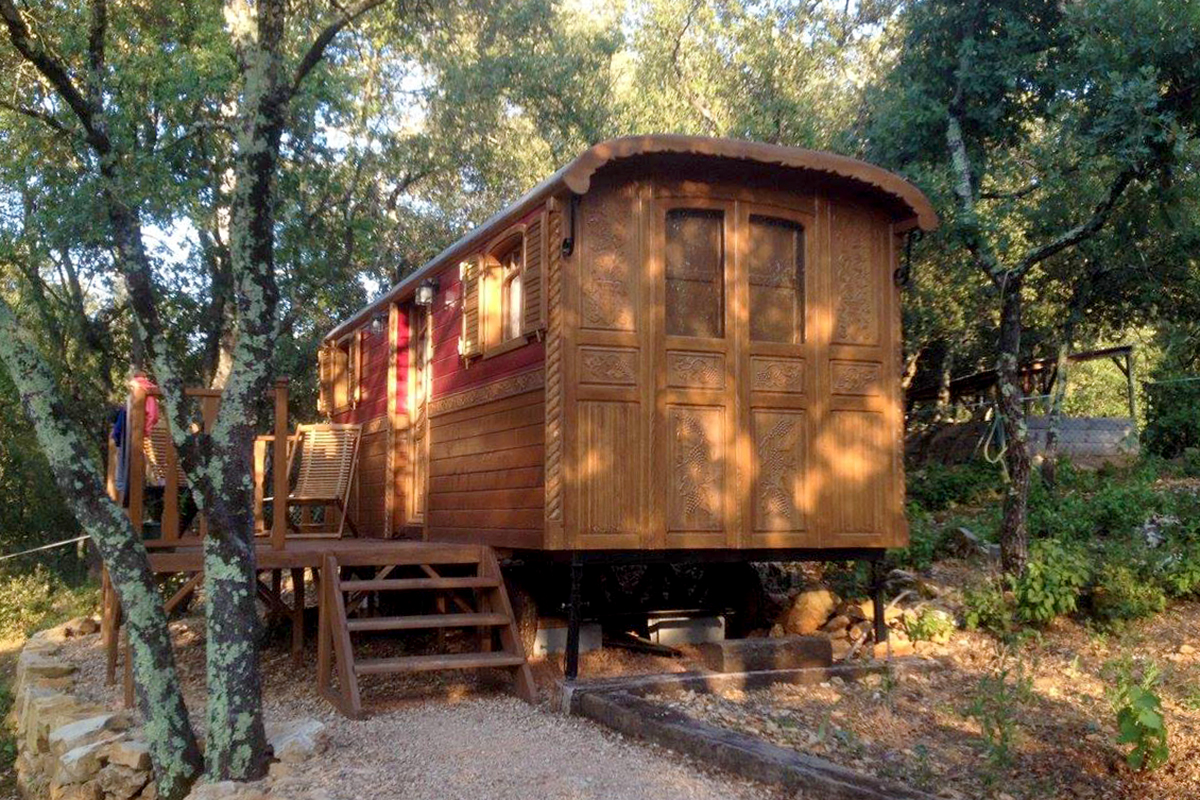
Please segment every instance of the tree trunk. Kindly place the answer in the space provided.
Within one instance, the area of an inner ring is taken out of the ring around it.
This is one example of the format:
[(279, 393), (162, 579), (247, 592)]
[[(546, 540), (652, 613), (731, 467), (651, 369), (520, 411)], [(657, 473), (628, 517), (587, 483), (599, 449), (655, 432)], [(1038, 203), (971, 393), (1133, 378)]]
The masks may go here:
[(214, 506), (210, 515), (212, 530), (219, 533), (208, 536), (204, 541), (205, 589), (208, 600), (206, 618), (206, 667), (208, 676), (206, 774), (210, 780), (255, 780), (265, 775), (268, 764), (261, 700), (261, 678), (257, 646), (256, 567), (251, 519), (245, 519), (249, 504), (241, 502), (241, 491), (231, 491)]
[(101, 554), (124, 611), (129, 635), (139, 710), (144, 720), (159, 796), (165, 800), (181, 799), (201, 772), (202, 760), (182, 696), (161, 596), (149, 566), (145, 549), (122, 509), (107, 497), (104, 481), (81, 436), (66, 422), (67, 416), (57, 388), (33, 342), (19, 326), (9, 307), (0, 299), (0, 355), (18, 391), (64, 499)]
[(1069, 338), (1063, 338), (1057, 349), (1054, 382), (1047, 421), (1047, 429), (1045, 450), (1041, 467), (1041, 473), (1044, 483), (1051, 488), (1055, 487), (1057, 479), (1057, 466), (1060, 432), (1069, 368), (1069, 353), (1071, 345)]
[(948, 344), (940, 364), (939, 382), (934, 417), (934, 422), (944, 422), (949, 420), (952, 415), (951, 403), (952, 399), (951, 392), (951, 385), (954, 361), (954, 353)]
[(1005, 499), (1000, 536), (1002, 567), (1009, 575), (1021, 575), (1025, 570), (1028, 554), (1027, 511), (1031, 464), (1027, 439), (1027, 430), (1019, 370), (1020, 346), (1022, 327), (1022, 279), (1011, 275), (1002, 283), (1003, 295), (999, 337), (998, 384), (1002, 422), (1006, 440), (1005, 461), (1009, 477), (1008, 491)]

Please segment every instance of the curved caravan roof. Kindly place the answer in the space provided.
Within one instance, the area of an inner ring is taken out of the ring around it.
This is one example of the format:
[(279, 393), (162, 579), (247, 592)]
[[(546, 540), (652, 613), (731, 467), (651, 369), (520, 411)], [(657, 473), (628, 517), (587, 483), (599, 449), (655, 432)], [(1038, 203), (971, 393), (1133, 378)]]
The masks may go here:
[(515, 202), (451, 245), (328, 334), (327, 339), (336, 338), (364, 323), (375, 310), (392, 302), (408, 298), (423, 278), (450, 263), (456, 263), (486, 244), (488, 239), (522, 217), (550, 197), (568, 192), (578, 195), (586, 194), (596, 173), (606, 166), (647, 157), (675, 155), (726, 162), (748, 162), (807, 173), (836, 181), (880, 198), (896, 209), (897, 221), (910, 221), (923, 230), (934, 230), (938, 224), (937, 213), (921, 191), (894, 173), (856, 159), (827, 152), (736, 140), (676, 135), (649, 135), (617, 138), (593, 146), (525, 194)]

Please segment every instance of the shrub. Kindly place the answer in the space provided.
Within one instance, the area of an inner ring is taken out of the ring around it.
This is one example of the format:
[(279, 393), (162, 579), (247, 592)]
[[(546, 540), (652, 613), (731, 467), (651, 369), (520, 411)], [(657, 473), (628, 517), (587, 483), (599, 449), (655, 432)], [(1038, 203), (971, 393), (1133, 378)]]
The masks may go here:
[(1095, 583), (1091, 590), (1091, 613), (1101, 623), (1108, 626), (1118, 625), (1127, 621), (1143, 618), (1165, 610), (1166, 597), (1162, 587), (1156, 582), (1142, 577), (1130, 565), (1114, 561), (1103, 564), (1097, 573)]
[(95, 610), (98, 603), (98, 594), (94, 586), (70, 587), (57, 574), (38, 564), (31, 572), (0, 574), (0, 640), (25, 636), (37, 630)]
[(1146, 666), (1140, 677), (1135, 675), (1132, 661), (1127, 658), (1113, 664), (1114, 686), (1109, 698), (1117, 717), (1118, 744), (1133, 745), (1126, 757), (1129, 766), (1137, 771), (1154, 769), (1166, 763), (1169, 758), (1167, 731), (1160, 698), (1155, 690), (1159, 677), (1158, 667), (1152, 662)]
[(1173, 458), (1183, 454), (1186, 449), (1200, 446), (1200, 381), (1169, 383), (1149, 383), (1144, 385), (1146, 401), (1145, 408), (1146, 423), (1141, 439), (1142, 444), (1147, 452), (1166, 458)]
[(1000, 637), (1005, 638), (1012, 634), (1016, 626), (1012, 605), (999, 583), (992, 581), (969, 587), (964, 591), (964, 626), (970, 630), (984, 630)]
[(1172, 597), (1180, 598), (1190, 596), (1200, 591), (1200, 555), (1195, 544), (1189, 543), (1183, 546), (1176, 547), (1169, 541), (1166, 547), (1173, 552), (1161, 563), (1159, 571), (1164, 590)]
[(1030, 556), (1025, 573), (1012, 583), (1016, 617), (1021, 621), (1044, 625), (1059, 616), (1075, 612), (1078, 606), (1078, 599), (1089, 579), (1089, 563), (1081, 550), (1052, 539), (1034, 541), (1030, 548)]
[(982, 495), (996, 491), (1000, 485), (1001, 477), (997, 467), (984, 461), (974, 461), (966, 464), (949, 466), (937, 464), (929, 464), (908, 473), (907, 490), (909, 500), (927, 511), (941, 511), (956, 505), (968, 504), (977, 501)]
[(1018, 660), (1011, 666), (1002, 659), (995, 673), (983, 676), (978, 683), (970, 704), (965, 711), (965, 716), (976, 720), (980, 726), (989, 772), (985, 777), (989, 783), (995, 778), (994, 771), (1006, 769), (1012, 764), (1012, 749), (1017, 736), (1020, 707), (1031, 698), (1032, 680), (1022, 662)]
[(908, 638), (912, 641), (945, 641), (955, 629), (954, 620), (947, 614), (940, 610), (926, 607), (921, 609), (916, 615), (905, 617), (903, 624)]
[(909, 524), (909, 546), (891, 550), (887, 554), (887, 564), (889, 568), (899, 567), (904, 569), (921, 571), (929, 569), (942, 547), (944, 539), (943, 531), (930, 516), (915, 503), (909, 503), (907, 510), (907, 517)]

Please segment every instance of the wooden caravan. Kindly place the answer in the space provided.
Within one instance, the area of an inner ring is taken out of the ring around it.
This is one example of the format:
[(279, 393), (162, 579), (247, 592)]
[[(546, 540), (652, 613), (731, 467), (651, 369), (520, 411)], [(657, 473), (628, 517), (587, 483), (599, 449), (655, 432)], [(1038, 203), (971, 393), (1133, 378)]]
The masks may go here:
[(861, 551), (903, 545), (907, 540), (903, 504), (899, 270), (906, 234), (938, 224), (930, 204), (919, 191), (889, 171), (829, 153), (735, 141), (665, 135), (617, 139), (593, 147), (332, 331), (321, 348), (322, 408), (334, 422), (362, 425), (362, 444), (350, 512), (363, 535), (474, 543), (530, 551)]

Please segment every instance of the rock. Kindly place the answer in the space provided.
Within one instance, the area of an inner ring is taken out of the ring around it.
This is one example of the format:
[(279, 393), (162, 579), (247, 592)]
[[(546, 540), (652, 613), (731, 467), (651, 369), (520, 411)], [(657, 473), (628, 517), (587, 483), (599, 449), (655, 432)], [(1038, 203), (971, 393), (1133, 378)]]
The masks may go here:
[(110, 763), (99, 771), (96, 781), (105, 794), (105, 800), (129, 800), (139, 793), (148, 782), (150, 776), (148, 772), (131, 768), (123, 765)]
[(27, 682), (43, 678), (59, 678), (71, 675), (77, 671), (76, 666), (65, 660), (36, 650), (24, 650), (18, 658), (15, 672), (14, 691), (20, 693)]
[(109, 763), (127, 767), (137, 770), (149, 770), (151, 766), (151, 759), (148, 744), (139, 740), (118, 740), (109, 746), (106, 756)]
[(102, 794), (100, 789), (94, 781), (82, 784), (73, 784), (59, 787), (51, 786), (50, 795), (50, 800), (101, 800)]
[(194, 787), (185, 800), (268, 800), (268, 796), (257, 786), (230, 781), (224, 781), (215, 783), (205, 784)]
[(80, 746), (59, 756), (52, 780), (54, 784), (63, 785), (82, 783), (90, 780), (99, 772), (103, 765), (102, 756), (106, 741), (102, 741)]
[(839, 603), (839, 598), (830, 590), (823, 588), (817, 588), (804, 591), (797, 595), (784, 618), (781, 622), (786, 633), (797, 635), (809, 635), (815, 633), (830, 617)]
[(79, 637), (94, 634), (99, 630), (99, 623), (93, 617), (85, 616), (69, 621), (62, 626), (69, 637)]
[(1196, 647), (1186, 643), (1181, 645), (1178, 649), (1178, 653), (1185, 655), (1193, 655), (1196, 651)]
[(831, 657), (834, 662), (844, 661), (852, 650), (854, 645), (848, 639), (837, 639), (831, 641)]
[(129, 718), (124, 714), (108, 713), (90, 717), (62, 725), (51, 731), (48, 736), (48, 742), (51, 754), (59, 755), (86, 744), (92, 743), (102, 738), (110, 738), (108, 734), (129, 729)]
[(828, 633), (839, 633), (845, 630), (851, 625), (852, 621), (850, 616), (838, 614), (829, 619), (821, 629)]
[(773, 670), (829, 667), (832, 663), (832, 647), (829, 639), (822, 636), (786, 636), (772, 639), (736, 639), (701, 644), (699, 648), (706, 667), (712, 670), (725, 673)]
[(889, 642), (882, 642), (874, 644), (873, 651), (874, 658), (882, 660), (889, 657), (889, 644), (890, 642), (890, 653), (891, 657), (901, 657), (913, 655), (915, 652), (914, 644), (906, 639), (898, 639), (894, 637), (889, 637)]
[(782, 624), (776, 623), (771, 628), (768, 633), (768, 638), (779, 638), (786, 635)]
[(274, 751), (275, 758), (283, 762), (294, 763), (303, 761), (315, 754), (324, 752), (328, 745), (328, 736), (323, 723), (310, 718), (279, 725), (268, 726), (267, 735), (268, 741)]
[(148, 782), (139, 795), (138, 800), (158, 800), (158, 794), (157, 787), (153, 780)]

